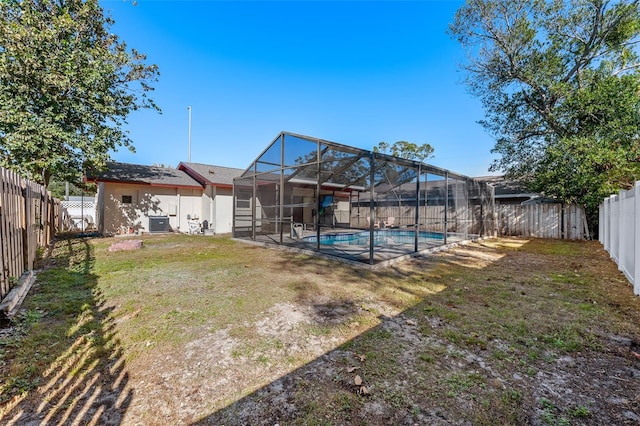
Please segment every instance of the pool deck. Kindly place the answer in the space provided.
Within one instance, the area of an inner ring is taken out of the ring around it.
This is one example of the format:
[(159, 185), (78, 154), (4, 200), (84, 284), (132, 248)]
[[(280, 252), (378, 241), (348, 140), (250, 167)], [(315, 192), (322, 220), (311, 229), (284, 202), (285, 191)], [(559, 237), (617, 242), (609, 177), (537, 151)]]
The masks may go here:
[[(327, 256), (360, 265), (370, 265), (370, 254), (369, 245), (346, 245), (338, 244), (330, 245), (320, 244), (320, 251), (317, 250), (317, 242), (306, 242), (301, 239), (293, 238), (289, 235), (283, 235), (281, 244), (279, 234), (257, 235), (255, 240), (244, 238), (235, 238), (239, 241), (257, 244), (264, 246), (280, 248), (317, 255)], [(414, 244), (382, 244), (374, 246), (374, 259), (373, 266), (386, 266), (397, 261), (437, 251), (466, 242), (479, 239), (478, 235), (466, 235), (448, 234), (447, 245), (436, 241), (430, 242), (420, 242), (416, 252)], [(332, 229), (320, 234), (351, 233), (363, 232), (363, 229)], [(314, 231), (305, 231), (303, 236), (316, 236)]]

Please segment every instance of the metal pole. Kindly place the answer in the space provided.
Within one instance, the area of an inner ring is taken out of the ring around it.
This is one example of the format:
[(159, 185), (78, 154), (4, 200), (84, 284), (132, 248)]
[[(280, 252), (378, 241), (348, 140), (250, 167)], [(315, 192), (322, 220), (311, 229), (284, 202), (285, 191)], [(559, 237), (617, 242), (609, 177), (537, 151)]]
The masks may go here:
[(188, 106), (188, 162), (191, 162), (191, 106)]
[(81, 220), (82, 232), (85, 232), (85, 228), (84, 211), (84, 189), (82, 186), (81, 195)]
[[(280, 172), (279, 195), (278, 199), (279, 207), (280, 235), (280, 244), (284, 243), (283, 242), (284, 215), (284, 202), (285, 198), (284, 177), (284, 159), (285, 137), (283, 133), (280, 145)], [(278, 224), (276, 222), (276, 227)]]
[(256, 162), (254, 162), (253, 167), (254, 173), (252, 179), (252, 191), (251, 206), (250, 204), (252, 219), (251, 217), (252, 225), (252, 240), (255, 241), (256, 239), (256, 231), (257, 213), (257, 180), (255, 172), (256, 168)]
[(369, 215), (370, 219), (369, 236), (370, 241), (369, 248), (369, 264), (374, 266), (374, 249), (375, 235), (374, 231), (375, 211), (374, 207), (375, 193), (374, 185), (375, 183), (375, 153), (371, 151), (370, 158), (370, 198)]
[(316, 249), (319, 253), (321, 249), (321, 239), (320, 218), (321, 200), (320, 200), (322, 188), (321, 181), (321, 163), (322, 159), (321, 146), (321, 142), (317, 139), (316, 146), (316, 212), (315, 216), (316, 236)]
[(416, 200), (414, 220), (414, 251), (418, 253), (419, 245), (418, 243), (419, 239), (419, 226), (420, 216), (419, 212), (420, 206), (420, 185), (422, 172), (421, 163), (418, 167), (418, 173), (416, 183)]
[(444, 193), (445, 197), (444, 218), (444, 237), (443, 242), (445, 246), (447, 243), (447, 237), (448, 219), (449, 197), (449, 193), (448, 172), (444, 172), (445, 184), (445, 189)]

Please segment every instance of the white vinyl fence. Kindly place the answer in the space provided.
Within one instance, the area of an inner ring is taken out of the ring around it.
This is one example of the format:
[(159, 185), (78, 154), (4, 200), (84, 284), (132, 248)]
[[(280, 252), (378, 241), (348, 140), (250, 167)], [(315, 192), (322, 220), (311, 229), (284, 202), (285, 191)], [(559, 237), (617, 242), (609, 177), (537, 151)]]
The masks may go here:
[(85, 197), (75, 197), (70, 200), (61, 201), (62, 208), (65, 209), (69, 220), (65, 227), (65, 230), (77, 230), (84, 231), (88, 229), (95, 229), (96, 207), (95, 197), (91, 196)]
[(639, 180), (631, 190), (621, 190), (618, 194), (605, 198), (599, 209), (599, 240), (621, 270), (632, 284), (636, 295), (640, 295), (640, 182)]

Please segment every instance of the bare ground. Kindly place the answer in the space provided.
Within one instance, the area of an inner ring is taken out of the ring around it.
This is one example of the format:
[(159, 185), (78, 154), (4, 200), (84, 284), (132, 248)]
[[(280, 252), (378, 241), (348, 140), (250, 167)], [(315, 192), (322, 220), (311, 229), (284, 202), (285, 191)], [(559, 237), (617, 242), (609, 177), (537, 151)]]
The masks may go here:
[[(369, 271), (281, 252), (237, 245), (223, 247), (235, 256), (230, 262), (239, 268), (219, 269), (213, 275), (179, 276), (184, 293), (197, 284), (197, 298), (212, 298), (204, 315), (195, 300), (161, 312), (153, 310), (164, 293), (162, 278), (134, 267), (130, 273), (141, 275), (150, 288), (123, 295), (116, 292), (116, 282), (134, 280), (128, 272), (113, 281), (101, 280), (100, 266), (87, 265), (78, 274), (95, 280), (93, 306), (85, 310), (99, 325), (99, 330), (80, 332), (69, 348), (49, 342), (46, 348), (33, 347), (37, 378), (20, 392), (6, 384), (15, 370), (17, 348), (7, 343), (0, 367), (6, 391), (13, 392), (0, 409), (3, 424), (112, 424), (135, 425), (194, 424), (237, 425), (333, 424), (374, 425), (402, 424), (446, 425), (453, 424), (584, 425), (640, 424), (640, 301), (598, 243), (503, 239), (471, 244), (427, 257), (414, 259), (383, 271)], [(82, 328), (82, 315), (77, 315), (67, 334)], [(39, 353), (49, 349), (57, 354), (40, 363)], [(23, 318), (40, 309), (27, 301)], [(20, 340), (8, 328), (2, 339)], [(234, 310), (243, 315), (227, 317), (221, 309)], [(192, 249), (173, 242), (175, 251)], [(254, 287), (255, 279), (273, 288)], [(222, 304), (227, 290), (234, 297)], [(105, 249), (98, 247), (95, 256), (99, 259)]]

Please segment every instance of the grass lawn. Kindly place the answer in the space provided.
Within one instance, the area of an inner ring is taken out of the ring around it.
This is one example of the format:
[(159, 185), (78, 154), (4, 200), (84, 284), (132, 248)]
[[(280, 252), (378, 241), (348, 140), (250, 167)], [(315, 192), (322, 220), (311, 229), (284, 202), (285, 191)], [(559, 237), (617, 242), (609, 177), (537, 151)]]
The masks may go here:
[(508, 239), (486, 240), (430, 256), (400, 263), (391, 268), (374, 270), (310, 256), (252, 246), (219, 237), (160, 235), (144, 237), (142, 250), (110, 252), (109, 247), (121, 239), (60, 239), (42, 261), (42, 270), (19, 315), (0, 334), (0, 419), (2, 424), (277, 424), (487, 424), (640, 424), (640, 299), (597, 242)]

